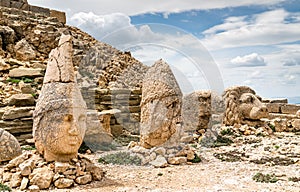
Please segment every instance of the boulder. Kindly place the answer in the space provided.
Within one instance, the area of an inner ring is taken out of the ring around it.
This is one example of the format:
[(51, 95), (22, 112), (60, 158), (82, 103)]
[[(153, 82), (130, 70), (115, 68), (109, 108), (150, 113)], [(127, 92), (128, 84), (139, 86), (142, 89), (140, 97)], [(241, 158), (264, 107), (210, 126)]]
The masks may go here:
[(159, 60), (148, 70), (145, 76), (143, 83), (142, 97), (141, 106), (141, 137), (140, 141), (142, 146), (146, 148), (150, 148), (156, 146), (162, 145), (172, 137), (176, 133), (177, 129), (177, 124), (181, 124), (181, 114), (182, 94), (178, 84), (168, 64), (162, 60)]
[(46, 75), (44, 79), (44, 83), (33, 115), (33, 136), (35, 140), (35, 145), (39, 153), (42, 154), (46, 161), (69, 161), (74, 158), (77, 158), (78, 150), (83, 140), (86, 128), (86, 112), (87, 108), (74, 77), (75, 77), (72, 59), (72, 39), (70, 35), (62, 35), (57, 48), (50, 52), (47, 66)]
[(5, 161), (11, 160), (14, 158), (18, 156), (22, 153), (21, 148), (16, 138), (8, 132), (0, 128), (0, 162)]
[(14, 48), (15, 49), (16, 57), (19, 60), (24, 61), (28, 61), (32, 60), (36, 58), (36, 54), (32, 47), (29, 44), (26, 40), (27, 39), (23, 39), (16, 43), (16, 44)]

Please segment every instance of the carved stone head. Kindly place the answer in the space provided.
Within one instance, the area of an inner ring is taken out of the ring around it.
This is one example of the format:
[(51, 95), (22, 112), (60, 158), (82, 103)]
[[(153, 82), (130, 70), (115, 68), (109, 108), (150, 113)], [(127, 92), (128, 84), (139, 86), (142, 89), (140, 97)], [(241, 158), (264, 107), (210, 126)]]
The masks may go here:
[(72, 60), (72, 41), (71, 36), (66, 36), (62, 35), (58, 48), (54, 49), (50, 54), (43, 86), (33, 115), (34, 121), (33, 130), (33, 134), (38, 152), (42, 154), (47, 161), (67, 161), (77, 157), (78, 150), (83, 140), (86, 128), (86, 112), (87, 108), (80, 91), (75, 80), (75, 78)]
[(235, 87), (231, 87), (225, 90), (224, 95), (223, 93), (223, 98), (225, 102), (225, 112), (223, 120), (223, 124), (228, 126), (238, 124), (246, 124), (247, 121), (252, 121), (259, 120), (262, 118), (268, 117), (268, 113), (267, 108), (261, 101), (260, 97), (256, 95), (255, 91), (250, 88), (251, 87), (243, 86), (237, 86)]

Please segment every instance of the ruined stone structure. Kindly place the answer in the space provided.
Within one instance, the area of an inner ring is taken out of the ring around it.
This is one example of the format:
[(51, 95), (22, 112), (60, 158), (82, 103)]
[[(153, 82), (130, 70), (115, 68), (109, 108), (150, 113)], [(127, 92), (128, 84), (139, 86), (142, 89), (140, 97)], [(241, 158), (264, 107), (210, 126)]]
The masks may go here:
[[(140, 142), (142, 147), (149, 148), (161, 145), (170, 140), (173, 135), (179, 134), (178, 126), (181, 128), (181, 123), (182, 121), (181, 116), (182, 94), (179, 86), (168, 64), (162, 60), (159, 60), (148, 70), (144, 78), (143, 85), (141, 107), (141, 135)], [(181, 138), (176, 138), (178, 142)]]
[(190, 94), (184, 96), (183, 99), (182, 114), (184, 130), (187, 132), (193, 132), (197, 131), (199, 133), (203, 134), (208, 127), (211, 116), (211, 92), (209, 91), (197, 91)]
[(28, 11), (36, 13), (42, 14), (49, 17), (53, 17), (57, 18), (60, 22), (65, 23), (66, 23), (66, 16), (64, 12), (62, 12), (55, 10), (51, 10), (47, 8), (40, 7), (31, 5), (28, 4), (27, 0), (1, 0), (0, 2), (0, 6), (11, 8), (19, 9), (21, 10)]
[(4, 161), (8, 161), (16, 157), (21, 154), (21, 148), (16, 138), (8, 132), (2, 129), (0, 129), (0, 162)]
[(33, 115), (34, 122), (33, 127), (33, 135), (37, 149), (44, 157), (48, 161), (69, 161), (72, 159), (77, 157), (78, 150), (83, 140), (86, 128), (86, 105), (81, 95), (81, 93), (76, 83), (74, 69), (72, 59), (72, 37), (69, 35), (62, 35), (60, 39), (58, 48), (52, 50), (50, 54), (43, 86)]
[(280, 132), (286, 131), (289, 132), (293, 132), (300, 131), (300, 105), (290, 104), (289, 105), (287, 99), (264, 99), (263, 101), (266, 105), (268, 109), (269, 113), (269, 116), (270, 124), (273, 125), (275, 131)]
[(245, 86), (237, 86), (231, 87), (226, 89), (223, 94), (223, 98), (225, 103), (225, 111), (223, 119), (223, 124), (227, 126), (236, 125), (240, 125), (247, 124), (251, 126), (254, 126), (260, 123), (260, 118), (268, 118), (268, 111), (266, 105), (261, 102), (261, 98), (257, 96), (254, 90), (249, 87)]

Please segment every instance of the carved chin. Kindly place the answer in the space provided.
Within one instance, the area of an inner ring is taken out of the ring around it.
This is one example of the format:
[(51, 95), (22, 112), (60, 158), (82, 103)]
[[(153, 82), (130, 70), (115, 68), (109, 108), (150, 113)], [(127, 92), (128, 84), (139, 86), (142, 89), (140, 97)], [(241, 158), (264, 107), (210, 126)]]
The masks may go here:
[(254, 120), (258, 120), (262, 118), (266, 118), (268, 117), (268, 113), (266, 111), (262, 111), (261, 108), (253, 107), (251, 111), (250, 112), (250, 119)]

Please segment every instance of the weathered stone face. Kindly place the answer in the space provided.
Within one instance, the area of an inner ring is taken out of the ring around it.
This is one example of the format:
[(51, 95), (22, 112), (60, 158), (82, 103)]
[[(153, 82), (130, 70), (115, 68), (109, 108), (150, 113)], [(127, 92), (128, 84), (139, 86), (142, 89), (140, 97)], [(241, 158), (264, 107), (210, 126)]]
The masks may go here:
[(63, 35), (60, 40), (59, 47), (51, 52), (46, 75), (39, 99), (34, 112), (34, 121), (33, 134), (37, 150), (42, 154), (47, 161), (67, 161), (77, 157), (78, 150), (83, 140), (86, 128), (86, 105), (81, 95), (81, 93), (74, 79), (74, 72), (71, 58), (72, 50), (71, 37)]
[(177, 124), (181, 124), (181, 113), (182, 95), (181, 91), (171, 70), (167, 63), (161, 60), (159, 60), (149, 69), (147, 73), (143, 82), (143, 87), (141, 107), (141, 145), (146, 148), (150, 148), (156, 146), (162, 145), (171, 138), (171, 136), (175, 134), (177, 130)]
[(235, 86), (237, 87), (233, 87), (226, 89), (223, 95), (223, 98), (225, 102), (225, 112), (223, 120), (223, 124), (225, 125), (246, 124), (248, 120), (252, 121), (254, 120), (258, 120), (262, 118), (268, 117), (268, 111), (266, 106), (261, 101), (254, 91), (250, 87), (244, 86)]
[(182, 115), (184, 126), (184, 130), (187, 131), (196, 131), (202, 129), (207, 129), (210, 120), (211, 114), (211, 93), (208, 91), (197, 91), (192, 93), (185, 96), (184, 96), (183, 100)]

